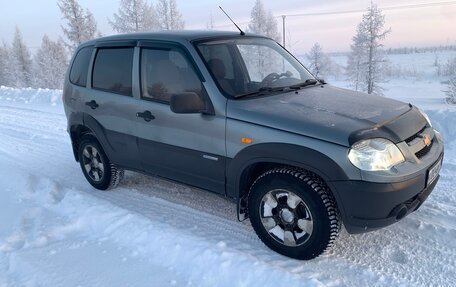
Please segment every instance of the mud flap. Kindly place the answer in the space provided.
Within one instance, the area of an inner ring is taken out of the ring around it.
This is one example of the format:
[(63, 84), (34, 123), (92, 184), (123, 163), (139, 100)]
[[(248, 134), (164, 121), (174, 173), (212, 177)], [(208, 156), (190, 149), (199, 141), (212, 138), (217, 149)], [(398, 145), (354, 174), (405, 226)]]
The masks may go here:
[(248, 217), (248, 206), (247, 195), (242, 196), (237, 202), (238, 220), (241, 222), (247, 219)]

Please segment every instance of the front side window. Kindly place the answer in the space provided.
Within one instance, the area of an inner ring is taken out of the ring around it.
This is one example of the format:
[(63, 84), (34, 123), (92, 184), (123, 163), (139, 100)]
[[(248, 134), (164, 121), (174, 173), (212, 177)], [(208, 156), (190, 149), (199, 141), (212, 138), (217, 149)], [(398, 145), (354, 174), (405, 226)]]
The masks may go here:
[(133, 54), (134, 52), (133, 48), (102, 48), (98, 50), (95, 60), (93, 69), (92, 84), (93, 88), (129, 96), (132, 96), (132, 76)]
[(235, 66), (233, 62), (232, 52), (230, 52), (230, 47), (227, 45), (222, 43), (220, 44), (215, 43), (212, 45), (200, 45), (199, 49), (202, 56), (209, 67), (213, 76), (222, 90), (231, 95), (235, 94), (239, 89), (240, 86), (236, 80), (235, 73)]
[(169, 103), (172, 95), (188, 93), (195, 93), (201, 97), (202, 95), (202, 85), (200, 80), (193, 67), (183, 52), (179, 48), (161, 49), (146, 48), (141, 50), (141, 82), (142, 98), (148, 100), (153, 100), (165, 103)]
[[(278, 44), (274, 41), (266, 38), (248, 37), (240, 37), (231, 39), (210, 41), (197, 44), (197, 47), (202, 57), (215, 80), (224, 93), (235, 98), (242, 95), (258, 91), (270, 89), (285, 88), (303, 83), (307, 80), (314, 78), (296, 59)], [(226, 60), (220, 52), (219, 51), (223, 49), (230, 51), (232, 59)], [(233, 71), (234, 79), (229, 78), (229, 71)]]

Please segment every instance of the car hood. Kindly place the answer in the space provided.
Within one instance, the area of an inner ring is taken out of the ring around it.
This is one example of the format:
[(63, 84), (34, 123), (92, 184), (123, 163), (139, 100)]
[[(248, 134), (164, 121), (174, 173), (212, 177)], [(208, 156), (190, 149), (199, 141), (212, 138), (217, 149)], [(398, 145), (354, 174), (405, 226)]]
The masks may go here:
[(426, 124), (424, 117), (414, 108), (410, 105), (399, 101), (379, 96), (375, 96), (334, 87), (327, 84), (309, 87), (296, 91), (279, 94), (229, 100), (227, 110), (228, 118), (239, 120), (307, 136), (347, 146), (360, 139), (370, 137), (384, 137), (396, 142), (404, 140), (417, 132)]

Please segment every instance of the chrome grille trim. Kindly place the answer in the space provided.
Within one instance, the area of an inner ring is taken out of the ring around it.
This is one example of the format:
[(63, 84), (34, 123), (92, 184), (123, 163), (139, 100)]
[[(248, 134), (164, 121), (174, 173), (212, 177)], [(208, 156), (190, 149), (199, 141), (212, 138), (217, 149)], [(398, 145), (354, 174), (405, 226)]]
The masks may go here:
[[(410, 151), (418, 158), (422, 158), (424, 156), (431, 150), (435, 135), (434, 131), (431, 127), (427, 127), (413, 136), (409, 138), (405, 141), (409, 147)], [(425, 137), (429, 137), (430, 141), (429, 145), (425, 145)]]

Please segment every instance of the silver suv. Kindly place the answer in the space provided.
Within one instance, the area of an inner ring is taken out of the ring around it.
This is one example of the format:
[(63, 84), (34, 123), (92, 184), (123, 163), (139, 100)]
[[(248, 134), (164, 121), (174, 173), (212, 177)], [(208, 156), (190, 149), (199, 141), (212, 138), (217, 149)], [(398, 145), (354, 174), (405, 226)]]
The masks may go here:
[(65, 80), (64, 101), (74, 156), (87, 180), (95, 188), (104, 190), (113, 188), (121, 181), (125, 169), (153, 174), (221, 194), (238, 204), (238, 220), (249, 218), (260, 239), (270, 248), (284, 255), (299, 259), (312, 259), (328, 249), (334, 243), (342, 222), (349, 233), (360, 233), (386, 226), (398, 221), (418, 208), (432, 191), (438, 180), (444, 149), (441, 135), (432, 127), (426, 115), (414, 106), (390, 99), (360, 93), (334, 87), (315, 77), (295, 58), (275, 41), (258, 35), (241, 35), (233, 32), (184, 31), (178, 32), (119, 35), (97, 39), (83, 44), (76, 51)]

